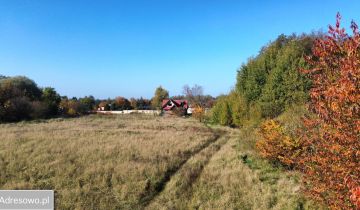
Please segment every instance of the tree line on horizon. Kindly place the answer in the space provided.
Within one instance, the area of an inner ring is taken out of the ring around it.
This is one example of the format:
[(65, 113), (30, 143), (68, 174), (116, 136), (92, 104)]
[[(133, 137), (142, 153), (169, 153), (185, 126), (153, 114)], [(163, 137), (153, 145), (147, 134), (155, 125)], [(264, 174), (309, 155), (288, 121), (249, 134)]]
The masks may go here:
[[(161, 86), (156, 89), (153, 98), (149, 99), (141, 98), (132, 98), (128, 99), (120, 96), (113, 99), (107, 99), (105, 100), (95, 99), (92, 95), (78, 98), (69, 98), (66, 96), (60, 96), (53, 87), (49, 87), (41, 88), (32, 80), (24, 76), (7, 77), (0, 74), (0, 122), (14, 122), (22, 120), (41, 119), (45, 119), (55, 117), (72, 117), (84, 115), (96, 110), (101, 107), (103, 111), (124, 110), (145, 110), (156, 109), (160, 111), (163, 99), (170, 98), (168, 91)], [(215, 98), (209, 95), (203, 95), (203, 90), (201, 86), (196, 85), (192, 87), (185, 85), (183, 90), (184, 95), (173, 96), (172, 99), (178, 99), (187, 100), (195, 104), (200, 103), (205, 107), (210, 107), (214, 104)]]

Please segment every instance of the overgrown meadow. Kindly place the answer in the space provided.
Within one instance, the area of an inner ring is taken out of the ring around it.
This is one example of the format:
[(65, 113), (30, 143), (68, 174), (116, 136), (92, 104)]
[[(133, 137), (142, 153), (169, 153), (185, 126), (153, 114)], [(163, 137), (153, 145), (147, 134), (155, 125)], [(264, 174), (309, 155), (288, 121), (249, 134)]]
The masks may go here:
[(254, 150), (255, 140), (246, 132), (235, 129), (219, 127), (208, 127), (192, 119), (185, 118), (136, 115), (111, 116), (93, 115), (70, 119), (56, 119), (4, 124), (0, 124), (0, 189), (55, 189), (56, 209), (217, 209), (221, 208), (240, 209), (312, 209), (316, 204), (301, 197), (299, 175), (281, 171), (257, 156)]

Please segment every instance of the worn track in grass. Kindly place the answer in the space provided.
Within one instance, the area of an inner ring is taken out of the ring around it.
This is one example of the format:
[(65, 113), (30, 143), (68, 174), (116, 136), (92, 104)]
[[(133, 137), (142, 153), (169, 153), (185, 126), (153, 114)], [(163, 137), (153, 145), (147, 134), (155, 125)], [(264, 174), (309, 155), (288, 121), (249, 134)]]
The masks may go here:
[[(171, 168), (165, 173), (164, 177), (159, 181), (155, 187), (155, 191), (151, 194), (144, 197), (143, 198), (140, 203), (144, 206), (149, 209), (158, 208), (156, 206), (157, 200), (164, 200), (162, 194), (167, 194), (165, 200), (169, 199), (172, 200), (170, 195), (176, 196), (179, 194), (187, 194), (184, 192), (190, 192), (191, 185), (195, 182), (200, 175), (202, 171), (205, 166), (216, 152), (220, 150), (221, 146), (227, 142), (228, 138), (227, 134), (224, 130), (216, 129), (218, 130), (213, 130), (215, 137), (205, 143), (191, 153), (186, 156), (179, 164)], [(176, 187), (167, 187), (167, 185), (171, 184), (175, 183)]]

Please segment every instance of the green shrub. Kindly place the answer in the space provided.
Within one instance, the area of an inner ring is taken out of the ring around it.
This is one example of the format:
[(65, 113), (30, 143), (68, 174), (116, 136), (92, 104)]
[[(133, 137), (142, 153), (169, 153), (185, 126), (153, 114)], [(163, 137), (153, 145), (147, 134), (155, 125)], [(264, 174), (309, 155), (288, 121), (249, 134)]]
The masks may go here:
[(212, 110), (212, 121), (213, 123), (223, 125), (228, 126), (232, 125), (232, 118), (231, 113), (232, 115), (231, 109), (228, 98), (227, 96), (222, 96), (224, 97), (219, 98), (214, 106)]
[(45, 103), (40, 101), (35, 101), (31, 103), (31, 110), (32, 108), (30, 115), (32, 119), (40, 119), (49, 117), (48, 113), (52, 111), (49, 111), (49, 107), (48, 104)]
[(30, 119), (30, 115), (32, 110), (31, 103), (31, 101), (26, 97), (16, 97), (8, 100), (4, 103), (3, 107), (0, 118), (3, 121), (10, 121), (12, 122), (21, 120), (26, 119)]
[(35, 82), (25, 77), (18, 76), (16, 77), (2, 77), (0, 80), (0, 121), (15, 121), (31, 119), (46, 118), (57, 115), (58, 113), (58, 106), (60, 101), (60, 97), (53, 88), (48, 88), (40, 89)]
[(231, 117), (232, 125), (238, 127), (239, 127), (243, 126), (247, 118), (247, 105), (246, 101), (244, 97), (238, 93), (234, 91), (233, 91), (229, 94), (228, 99), (230, 104), (231, 110)]

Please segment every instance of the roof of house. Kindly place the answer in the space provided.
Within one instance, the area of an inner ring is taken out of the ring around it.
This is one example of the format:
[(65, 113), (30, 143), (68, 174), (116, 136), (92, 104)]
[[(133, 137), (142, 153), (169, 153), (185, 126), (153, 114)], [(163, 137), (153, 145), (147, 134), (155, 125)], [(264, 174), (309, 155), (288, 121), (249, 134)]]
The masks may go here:
[(168, 99), (164, 99), (162, 102), (162, 109), (166, 111), (172, 110), (175, 107), (182, 107), (186, 109), (190, 108), (189, 107), (188, 102), (187, 100), (178, 100)]

